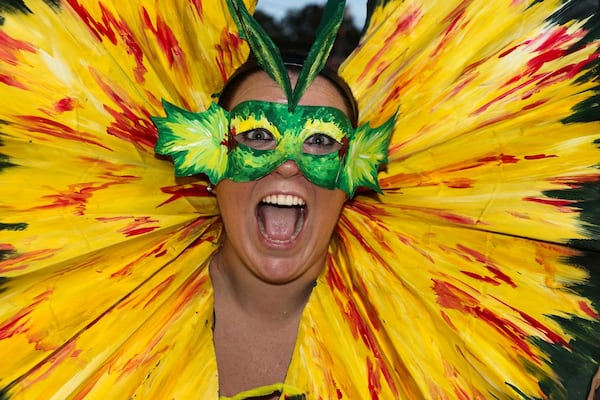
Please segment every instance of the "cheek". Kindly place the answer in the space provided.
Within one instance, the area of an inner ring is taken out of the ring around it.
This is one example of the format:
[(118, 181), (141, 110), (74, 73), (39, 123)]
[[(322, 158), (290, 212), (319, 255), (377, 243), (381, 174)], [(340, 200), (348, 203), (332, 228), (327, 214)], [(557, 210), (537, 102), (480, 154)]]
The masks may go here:
[(342, 191), (338, 189), (330, 190), (319, 188), (317, 203), (320, 205), (316, 211), (319, 213), (319, 219), (321, 224), (329, 230), (335, 226), (338, 220), (347, 198), (346, 194)]
[(254, 211), (250, 209), (250, 204), (251, 182), (233, 182), (229, 180), (223, 180), (215, 187), (215, 192), (221, 215), (226, 224), (235, 226), (237, 221), (241, 221), (242, 218), (252, 212)]

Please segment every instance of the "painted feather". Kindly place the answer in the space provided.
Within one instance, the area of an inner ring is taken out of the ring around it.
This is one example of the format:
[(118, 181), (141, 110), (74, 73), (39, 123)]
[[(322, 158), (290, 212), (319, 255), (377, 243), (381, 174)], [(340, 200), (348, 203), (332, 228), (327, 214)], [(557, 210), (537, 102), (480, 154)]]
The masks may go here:
[[(341, 68), (341, 75), (349, 82), (358, 101), (361, 121), (376, 123), (399, 110), (390, 148), (388, 169), (379, 177), (384, 195), (377, 199), (357, 197), (345, 216), (344, 239), (352, 238), (360, 228), (362, 239), (344, 247), (354, 260), (362, 254), (376, 254), (377, 274), (358, 268), (355, 275), (364, 299), (380, 286), (390, 286), (390, 297), (371, 305), (397, 357), (391, 365), (402, 365), (416, 380), (407, 398), (586, 398), (592, 376), (600, 361), (599, 320), (600, 299), (599, 208), (600, 117), (597, 68), (599, 60), (598, 9), (573, 1), (428, 2), (424, 1), (384, 1), (372, 6), (368, 26), (358, 48)], [(404, 324), (390, 324), (384, 309), (407, 313)], [(418, 329), (407, 329), (413, 319), (420, 322)], [(405, 296), (393, 289), (405, 286)]]
[(192, 113), (177, 107), (165, 101), (163, 106), (167, 115), (166, 117), (151, 117), (160, 133), (155, 146), (156, 154), (169, 155), (173, 160), (176, 176), (190, 176), (204, 173), (214, 185), (224, 177), (227, 169), (227, 146), (229, 126), (229, 117), (226, 111), (215, 103), (202, 113)]
[(307, 88), (318, 74), (325, 67), (328, 57), (333, 46), (340, 26), (343, 20), (345, 9), (345, 1), (329, 0), (323, 9), (323, 15), (316, 33), (316, 39), (310, 49), (305, 62), (300, 72), (293, 92), (293, 96), (289, 101), (293, 108), (296, 106)]
[[(330, 248), (330, 257), (303, 314), (297, 344), (284, 386), (309, 398), (380, 399), (584, 399), (600, 359), (599, 182), (600, 140), (598, 70), (600, 56), (597, 7), (586, 8), (581, 1), (467, 1), (383, 0), (369, 3), (370, 15), (361, 43), (340, 69), (358, 99), (361, 122), (377, 126), (397, 115), (386, 168), (378, 177), (383, 195), (360, 191), (345, 207)], [(189, 112), (204, 111), (248, 53), (225, 0), (208, 3), (192, 0), (122, 2), (69, 0), (59, 1), (0, 1), (0, 97), (5, 99), (0, 114), (0, 397), (13, 399), (60, 398), (218, 398), (218, 376), (212, 341), (212, 292), (207, 264), (218, 245), (222, 229), (215, 202), (201, 177), (175, 179), (171, 162), (155, 157), (156, 130), (150, 116), (162, 116), (161, 98)]]
[(280, 87), (285, 94), (287, 99), (293, 98), (293, 91), (288, 73), (279, 50), (273, 41), (259, 24), (248, 11), (241, 0), (226, 0), (229, 6), (233, 17), (240, 29), (240, 37), (246, 40), (249, 44), (258, 63)]

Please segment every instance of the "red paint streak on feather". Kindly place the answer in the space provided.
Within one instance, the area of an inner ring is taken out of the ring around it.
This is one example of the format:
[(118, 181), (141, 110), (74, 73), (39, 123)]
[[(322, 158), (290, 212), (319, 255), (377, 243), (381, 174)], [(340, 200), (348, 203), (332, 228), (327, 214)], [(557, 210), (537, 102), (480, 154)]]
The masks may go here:
[[(491, 107), (502, 100), (505, 99), (523, 89), (529, 86), (535, 87), (535, 83), (540, 80), (544, 78), (548, 74), (541, 74), (533, 77), (517, 86), (502, 93), (481, 107), (471, 114), (471, 116), (476, 116), (481, 114), (488, 110)], [(518, 80), (522, 77), (519, 77), (515, 80)]]
[[(408, 85), (412, 80), (410, 80), (401, 85), (395, 85), (383, 102), (383, 104), (388, 104), (400, 98), (400, 94), (404, 87)], [(378, 78), (380, 74), (375, 74), (375, 75), (373, 83), (374, 84)]]
[(458, 330), (456, 327), (456, 326), (446, 312), (442, 310), (440, 313), (441, 313), (442, 318), (449, 327), (456, 332), (458, 332)]
[(349, 200), (347, 204), (346, 203), (346, 208), (350, 209), (355, 211), (361, 215), (370, 219), (371, 219), (377, 216), (382, 216), (389, 215), (384, 208), (379, 206), (376, 204), (363, 201), (359, 201)]
[(180, 240), (192, 236), (198, 238), (196, 242), (189, 247), (191, 248), (206, 242), (217, 243), (219, 240), (211, 229), (221, 230), (222, 226), (220, 221), (220, 217), (210, 216), (207, 218), (198, 217), (188, 225), (179, 231), (179, 235)]
[(204, 20), (204, 16), (202, 0), (189, 0), (196, 12), (200, 20), (202, 21)]
[(535, 155), (528, 155), (524, 156), (524, 159), (527, 160), (536, 160), (550, 158), (555, 158), (558, 156), (556, 155), (537, 154)]
[[(352, 296), (349, 289), (344, 283), (338, 271), (334, 268), (328, 268), (326, 278), (329, 286), (333, 289), (341, 294), (341, 296), (336, 296), (336, 302), (341, 311), (346, 315), (345, 321), (348, 323), (354, 338), (360, 338), (364, 345), (370, 350), (372, 355), (377, 361), (377, 365), (387, 382), (391, 390), (397, 394), (397, 389), (393, 380), (392, 375), (386, 364), (375, 337), (368, 325), (366, 320), (359, 311), (357, 305)], [(373, 323), (373, 329), (378, 330), (381, 328), (377, 325)], [(376, 322), (374, 318), (368, 318), (371, 323)], [(376, 384), (380, 387), (378, 380)]]
[(160, 226), (156, 225), (147, 227), (143, 227), (143, 225), (150, 224), (158, 223), (159, 221), (148, 216), (143, 217), (135, 217), (132, 223), (119, 231), (124, 233), (126, 237), (130, 237), (148, 233), (160, 228)]
[(43, 364), (39, 364), (33, 369), (36, 373), (35, 378), (28, 380), (28, 385), (34, 385), (47, 379), (51, 376), (53, 371), (57, 369), (62, 363), (80, 352), (76, 347), (76, 341), (73, 340), (68, 341), (57, 350), (49, 357), (47, 358)]
[[(202, 269), (198, 268), (190, 278), (186, 280), (184, 286), (177, 293), (173, 301), (169, 304), (170, 312), (168, 320), (161, 324), (161, 329), (156, 329), (152, 336), (146, 334), (144, 346), (145, 352), (135, 355), (125, 363), (124, 367), (121, 369), (117, 380), (121, 380), (125, 376), (148, 363), (156, 364), (156, 359), (169, 350), (169, 345), (158, 347), (167, 331), (171, 325), (170, 321), (177, 320), (182, 314), (188, 304), (203, 293), (207, 279), (206, 274), (201, 274)], [(161, 282), (147, 294), (152, 297), (144, 303), (148, 305), (153, 302), (169, 288), (175, 279), (175, 275), (172, 275)]]
[(549, 35), (545, 32), (539, 36), (536, 40), (528, 40), (508, 50), (500, 55), (501, 58), (511, 53), (519, 47), (528, 47), (540, 39), (544, 39), (542, 43), (536, 48), (531, 50), (531, 52), (542, 53), (531, 59), (527, 64), (527, 69), (523, 72), (510, 79), (505, 85), (509, 85), (518, 81), (525, 76), (531, 76), (538, 71), (546, 62), (553, 61), (563, 56), (572, 43), (581, 39), (586, 34), (582, 30), (569, 35), (565, 27), (561, 26), (554, 29), (554, 31)]
[(118, 216), (116, 217), (100, 217), (96, 218), (97, 221), (105, 223), (108, 222), (112, 222), (126, 220), (131, 218), (133, 217), (123, 216)]
[(2, 83), (6, 85), (15, 87), (20, 89), (27, 90), (27, 87), (22, 83), (16, 80), (13, 76), (2, 74), (0, 74), (0, 83)]
[(560, 199), (542, 198), (530, 196), (531, 197), (526, 197), (522, 200), (553, 206), (562, 212), (567, 213), (577, 212), (578, 211), (574, 208), (569, 207), (569, 206), (577, 203), (577, 201), (573, 200)]
[(16, 249), (13, 244), (7, 243), (0, 243), (0, 251), (5, 251), (12, 252), (16, 251)]
[[(590, 55), (587, 59), (574, 64), (571, 64), (552, 72), (538, 73), (546, 64), (557, 60), (567, 54), (569, 45), (587, 33), (582, 30), (573, 34), (567, 34), (565, 28), (561, 27), (554, 33), (544, 40), (544, 42), (533, 51), (542, 53), (533, 57), (528, 61), (525, 70), (514, 76), (505, 83), (504, 87), (510, 86), (527, 76), (531, 78), (524, 82), (504, 92), (477, 110), (474, 115), (481, 114), (494, 104), (523, 89), (530, 85), (534, 87), (523, 96), (524, 100), (529, 97), (534, 93), (547, 86), (571, 79), (581, 72), (586, 66), (600, 57), (597, 53)], [(525, 42), (502, 53), (499, 57), (504, 57), (519, 47), (524, 46), (528, 46), (532, 42)]]
[(553, 72), (546, 74), (543, 78), (539, 80), (538, 87), (544, 87), (548, 86), (562, 82), (566, 80), (572, 80), (576, 76), (586, 67), (591, 63), (599, 59), (600, 57), (600, 53), (594, 53), (583, 60), (577, 63), (567, 65)]
[(446, 211), (440, 210), (429, 209), (428, 212), (440, 218), (449, 222), (458, 224), (463, 225), (476, 225), (480, 222), (469, 217), (463, 216)]
[(160, 253), (162, 253), (165, 247), (165, 243), (161, 243), (149, 251), (143, 254), (138, 257), (133, 261), (129, 263), (119, 270), (111, 274), (110, 278), (119, 278), (129, 276), (132, 274), (133, 270), (136, 266), (141, 265), (145, 259), (155, 256)]
[[(369, 328), (364, 318), (360, 314), (355, 303), (351, 298), (347, 298), (348, 301), (346, 305), (346, 315), (351, 323), (354, 337), (360, 337), (362, 341), (372, 353), (376, 360), (377, 360), (378, 368), (384, 376), (393, 392), (397, 391), (394, 383), (391, 377), (391, 373), (388, 369), (374, 335)], [(381, 385), (378, 380), (375, 384), (376, 384), (379, 389)], [(378, 330), (379, 328), (374, 325), (373, 329)]]
[(567, 348), (571, 348), (568, 342), (556, 333), (546, 326), (535, 319), (529, 315), (521, 311), (517, 310), (513, 308), (514, 310), (518, 312), (521, 316), (529, 325), (533, 327), (539, 332), (543, 333), (549, 341), (550, 340), (553, 344), (560, 345)]
[(107, 189), (112, 186), (117, 185), (127, 184), (138, 179), (130, 177), (116, 177), (110, 182), (86, 182), (69, 185), (68, 188), (62, 191), (58, 191), (54, 194), (46, 195), (41, 198), (51, 200), (50, 203), (32, 208), (32, 210), (51, 209), (60, 209), (72, 207), (74, 215), (84, 215), (86, 210), (87, 203), (93, 196), (95, 192)]
[(565, 347), (570, 348), (569, 343), (559, 335), (553, 331), (545, 325), (540, 322), (526, 313), (512, 306), (501, 300), (496, 298), (499, 302), (503, 304), (517, 313), (532, 327), (536, 330), (541, 333), (549, 340), (554, 344), (557, 344)]
[(69, 111), (72, 111), (75, 107), (75, 103), (73, 99), (69, 97), (65, 97), (55, 103), (54, 108), (56, 112), (61, 113)]
[[(435, 264), (435, 260), (433, 256), (425, 249), (418, 243), (414, 243), (414, 241), (404, 236), (397, 234), (398, 239), (404, 244), (412, 249), (432, 264)], [(394, 249), (389, 251), (391, 254), (395, 253)]]
[(514, 288), (518, 287), (517, 286), (514, 282), (511, 277), (506, 274), (497, 266), (492, 264), (489, 264), (485, 266), (488, 270), (488, 271), (492, 273), (495, 279), (498, 279), (503, 282)]
[(223, 29), (220, 38), (220, 43), (216, 45), (217, 55), (216, 61), (223, 82), (227, 81), (233, 70), (233, 66), (234, 62), (233, 55), (239, 53), (240, 48), (244, 42), (239, 36), (230, 32), (226, 29)]
[(157, 15), (156, 20), (156, 27), (155, 29), (146, 8), (143, 8), (142, 14), (145, 26), (153, 33), (158, 43), (167, 59), (170, 67), (177, 66), (184, 74), (184, 76), (189, 76), (189, 71), (185, 59), (185, 55), (179, 44), (178, 40), (172, 30), (160, 15)]
[(21, 310), (0, 325), (0, 340), (4, 340), (13, 336), (27, 332), (29, 329), (29, 316), (33, 310), (31, 306), (27, 308), (22, 310)]
[(471, 0), (464, 0), (442, 21), (445, 23), (449, 23), (448, 27), (444, 31), (442, 39), (430, 57), (437, 57), (446, 44), (451, 40), (454, 35), (458, 31), (457, 29), (460, 25), (460, 21), (464, 18), (465, 12), (468, 6), (471, 2)]
[(116, 35), (110, 28), (107, 24), (107, 19), (103, 12), (103, 16), (102, 14), (103, 23), (100, 23), (94, 20), (86, 6), (79, 4), (79, 2), (75, 0), (66, 0), (73, 10), (80, 18), (85, 25), (89, 28), (91, 32), (98, 40), (102, 42), (102, 38), (105, 37), (113, 44), (116, 44), (117, 40)]
[(0, 262), (0, 273), (5, 273), (13, 271), (19, 271), (26, 270), (29, 266), (30, 263), (48, 259), (52, 257), (60, 249), (42, 249), (23, 253), (18, 255), (19, 256), (9, 258)]
[[(419, 8), (409, 13), (397, 23), (395, 31), (385, 38), (384, 42), (377, 53), (372, 57), (365, 67), (362, 73), (358, 78), (359, 81), (366, 79), (368, 75), (373, 73), (373, 70), (380, 70), (381, 63), (380, 60), (384, 55), (389, 54), (389, 47), (395, 43), (395, 38), (408, 32), (416, 25), (417, 25), (422, 17), (421, 9)], [(373, 85), (381, 74), (377, 73), (373, 74), (374, 78), (370, 84)]]
[(124, 99), (112, 88), (111, 84), (104, 82), (96, 71), (92, 69), (90, 71), (96, 78), (97, 82), (100, 87), (113, 101), (117, 105), (122, 109), (119, 111), (105, 104), (104, 109), (114, 118), (114, 122), (107, 128), (107, 133), (116, 137), (141, 146), (146, 150), (153, 152), (153, 148), (158, 136), (156, 127), (150, 119), (151, 115), (147, 110), (140, 105), (137, 105)]
[(502, 164), (511, 164), (518, 163), (519, 159), (512, 155), (508, 155), (500, 154), (498, 155), (494, 155), (482, 158), (477, 160), (478, 162), (487, 163), (496, 163), (496, 161), (499, 165)]
[(170, 287), (175, 280), (175, 276), (169, 276), (164, 280), (157, 285), (158, 286), (153, 287), (149, 294), (149, 296), (146, 300), (145, 304), (143, 306), (143, 310), (149, 306), (157, 300), (160, 296), (162, 294)]
[(99, 5), (102, 17), (102, 22), (94, 20), (87, 8), (79, 4), (77, 0), (66, 0), (67, 2), (79, 16), (99, 41), (103, 41), (103, 37), (106, 37), (113, 45), (117, 46), (118, 37), (121, 38), (127, 49), (127, 53), (134, 57), (136, 65), (133, 71), (137, 82), (142, 83), (145, 81), (144, 76), (147, 70), (143, 63), (144, 54), (140, 46), (136, 41), (134, 34), (131, 30), (124, 22), (120, 21), (100, 2)]
[(446, 98), (451, 99), (455, 97), (465, 88), (472, 82), (477, 78), (478, 74), (474, 74), (470, 76), (469, 76), (453, 88)]
[(38, 133), (62, 139), (70, 140), (93, 145), (107, 150), (111, 150), (106, 146), (99, 141), (95, 140), (94, 136), (87, 133), (75, 130), (68, 126), (53, 120), (41, 117), (29, 115), (16, 116), (18, 120), (22, 122), (21, 128), (30, 132)]
[(587, 32), (580, 30), (569, 33), (566, 26), (557, 26), (553, 28), (551, 35), (544, 34), (548, 37), (534, 50), (538, 52), (551, 50), (557, 48), (561, 46), (568, 48), (574, 40), (579, 40), (583, 38)]
[(479, 124), (476, 128), (476, 130), (478, 130), (495, 124), (501, 122), (514, 119), (520, 115), (522, 113), (518, 112), (514, 112), (512, 113), (508, 113), (502, 114), (498, 116), (492, 116), (488, 119)]
[(539, 363), (538, 357), (534, 354), (527, 341), (528, 335), (515, 324), (506, 319), (499, 316), (490, 310), (482, 306), (478, 300), (472, 296), (448, 282), (444, 282), (439, 280), (433, 280), (434, 284), (433, 289), (438, 296), (438, 304), (445, 308), (452, 309), (477, 318), (491, 327), (504, 337), (511, 341), (515, 346), (527, 355), (531, 361)]
[(342, 214), (340, 218), (340, 222), (344, 225), (349, 232), (351, 237), (358, 241), (361, 246), (375, 259), (383, 266), (387, 268), (388, 264), (384, 260), (381, 254), (370, 246), (359, 229), (350, 222), (347, 217)]
[(450, 188), (461, 189), (472, 188), (473, 184), (475, 180), (468, 178), (456, 178), (451, 180), (442, 182)]
[(182, 198), (201, 197), (210, 197), (213, 195), (207, 190), (207, 186), (203, 185), (196, 184), (192, 184), (188, 186), (172, 186), (160, 188), (163, 193), (171, 195), (171, 197), (158, 205), (157, 208), (174, 202)]
[(474, 279), (487, 283), (489, 283), (495, 286), (499, 286), (501, 283), (491, 277), (487, 276), (483, 276), (472, 272), (466, 271), (461, 271), (461, 273)]
[(377, 216), (382, 215), (387, 215), (387, 213), (381, 208), (369, 203), (350, 200), (345, 207), (355, 211), (365, 219), (361, 221), (363, 227), (365, 227), (374, 238), (380, 246), (391, 253), (395, 252), (387, 244), (385, 240), (385, 235), (391, 232), (387, 225), (380, 220)]
[(381, 389), (380, 377), (373, 365), (370, 358), (366, 358), (366, 365), (368, 377), (368, 383), (369, 391), (372, 400), (378, 399), (377, 393), (379, 393)]
[(485, 266), (490, 272), (494, 274), (494, 279), (499, 280), (511, 286), (512, 287), (516, 287), (516, 285), (512, 279), (507, 275), (500, 270), (488, 257), (481, 253), (473, 249), (467, 247), (463, 245), (458, 244), (457, 249), (465, 254), (466, 254), (477, 262)]
[(536, 101), (533, 103), (525, 105), (522, 109), (524, 111), (528, 111), (536, 108), (548, 103), (549, 100), (547, 99), (544, 99)]
[(21, 40), (15, 39), (8, 35), (4, 30), (0, 30), (0, 60), (5, 63), (15, 66), (19, 64), (19, 59), (18, 55), (21, 51), (25, 51), (31, 53), (36, 53), (35, 46), (27, 42)]
[(531, 42), (531, 40), (528, 40), (511, 47), (499, 54), (498, 58), (503, 58), (511, 54), (516, 50), (521, 47), (525, 47), (529, 45)]
[(30, 343), (36, 343), (35, 349), (39, 350), (53, 350), (47, 346), (42, 344), (41, 338), (34, 338), (30, 330), (31, 330), (30, 315), (43, 303), (49, 301), (53, 293), (53, 291), (49, 289), (34, 297), (29, 305), (21, 309), (8, 319), (4, 321), (0, 325), (0, 340), (8, 339), (16, 335), (26, 334)]
[(455, 383), (453, 386), (453, 387), (456, 398), (460, 400), (471, 400), (471, 398), (467, 392), (462, 388), (458, 387)]
[(146, 227), (140, 228), (133, 230), (129, 230), (126, 235), (127, 236), (136, 236), (141, 235), (152, 232), (155, 230), (161, 228), (157, 226), (153, 226), (155, 227)]
[(566, 50), (553, 48), (537, 56), (532, 58), (527, 64), (528, 68), (526, 70), (524, 74), (527, 76), (532, 76), (536, 73), (546, 64), (561, 58), (566, 54)]
[[(138, 369), (143, 368), (144, 364), (150, 362), (148, 361), (152, 358), (145, 354), (136, 353), (132, 358), (128, 359), (120, 370), (121, 373), (117, 379), (119, 381), (132, 372), (136, 371)], [(158, 336), (154, 342), (148, 344), (150, 348), (153, 357), (159, 357), (164, 354), (169, 350), (169, 346), (167, 345), (157, 349), (155, 348), (160, 340)], [(146, 353), (150, 353), (150, 351), (146, 351)]]
[(587, 315), (591, 318), (598, 320), (600, 320), (600, 314), (599, 314), (591, 308), (589, 304), (583, 301), (579, 301), (578, 304), (580, 309)]
[(580, 188), (583, 184), (588, 183), (595, 183), (600, 181), (600, 174), (586, 174), (588, 175), (570, 176), (556, 177), (551, 179), (550, 182), (554, 184), (564, 185), (573, 188)]

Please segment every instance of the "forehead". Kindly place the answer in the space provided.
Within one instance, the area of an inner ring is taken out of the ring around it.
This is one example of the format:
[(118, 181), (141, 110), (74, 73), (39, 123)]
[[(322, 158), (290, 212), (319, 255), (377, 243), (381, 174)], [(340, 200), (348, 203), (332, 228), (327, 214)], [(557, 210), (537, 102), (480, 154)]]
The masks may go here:
[[(231, 108), (242, 102), (250, 100), (255, 100), (287, 104), (287, 99), (281, 88), (263, 71), (256, 71), (242, 78), (235, 89), (229, 101), (229, 107)], [(307, 89), (300, 101), (298, 105), (313, 106), (324, 106), (337, 108), (349, 116), (349, 112), (345, 99), (333, 83), (324, 77), (318, 76)], [(297, 76), (296, 72), (291, 72), (290, 75), (293, 86), (296, 82)]]

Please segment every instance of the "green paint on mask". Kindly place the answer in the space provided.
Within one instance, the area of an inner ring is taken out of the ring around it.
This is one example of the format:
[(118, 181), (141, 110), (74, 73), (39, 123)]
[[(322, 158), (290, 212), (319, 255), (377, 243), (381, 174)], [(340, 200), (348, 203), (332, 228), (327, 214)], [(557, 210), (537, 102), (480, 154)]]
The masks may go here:
[(354, 131), (347, 116), (339, 110), (331, 107), (299, 106), (291, 113), (286, 104), (256, 101), (247, 101), (236, 106), (230, 113), (230, 132), (237, 145), (232, 148), (229, 157), (228, 177), (235, 181), (249, 181), (258, 179), (270, 173), (285, 161), (293, 160), (307, 178), (316, 185), (330, 189), (335, 189), (344, 163), (347, 139)]
[(329, 189), (339, 188), (352, 197), (358, 187), (364, 187), (380, 192), (377, 176), (379, 166), (387, 160), (387, 150), (394, 123), (394, 117), (379, 127), (373, 129), (367, 124), (355, 129), (346, 115), (339, 109), (322, 106), (298, 106), (291, 112), (286, 104), (258, 101), (247, 101), (237, 105), (229, 113), (215, 104), (202, 113), (193, 113), (179, 108), (167, 102), (163, 102), (167, 116), (152, 118), (158, 129), (159, 139), (155, 147), (156, 153), (171, 156), (174, 160), (176, 176), (187, 176), (204, 173), (214, 185), (224, 178), (239, 182), (245, 182), (259, 179), (274, 171), (278, 166), (288, 160), (294, 161), (307, 179), (316, 185)]

